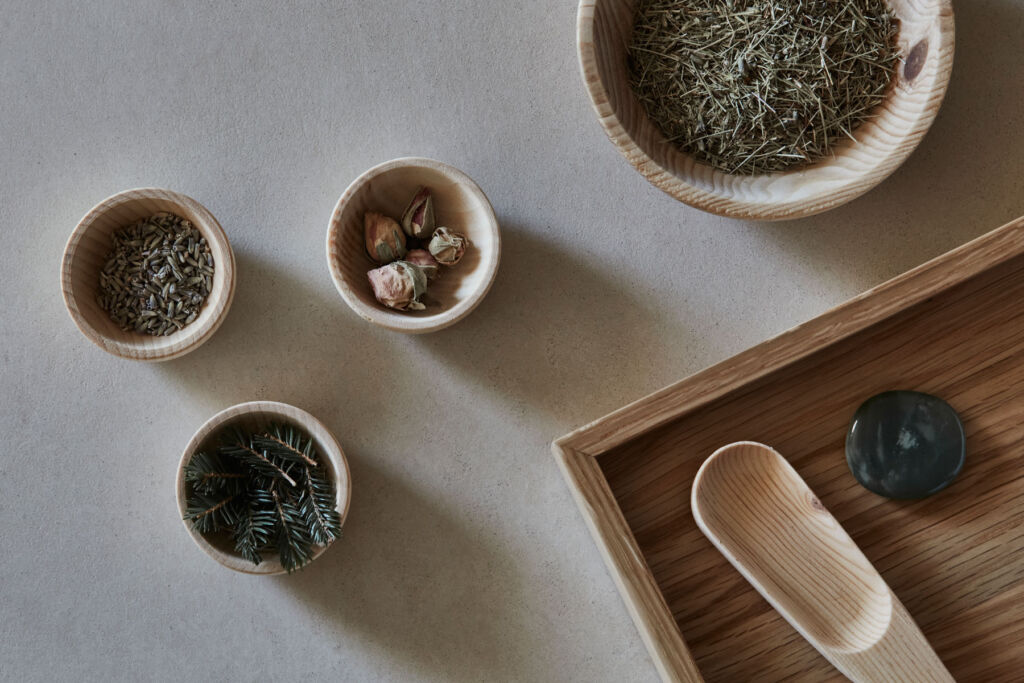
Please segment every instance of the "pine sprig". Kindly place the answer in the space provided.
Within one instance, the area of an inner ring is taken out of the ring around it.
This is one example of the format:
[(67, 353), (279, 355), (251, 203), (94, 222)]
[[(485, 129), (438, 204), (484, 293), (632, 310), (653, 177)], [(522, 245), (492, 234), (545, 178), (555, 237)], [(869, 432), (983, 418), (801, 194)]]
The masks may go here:
[(197, 452), (192, 457), (184, 470), (185, 479), (195, 490), (209, 493), (218, 492), (238, 493), (245, 488), (248, 475), (234, 462), (222, 457), (216, 453)]
[(207, 533), (231, 527), (237, 523), (239, 516), (239, 502), (240, 498), (238, 494), (210, 494), (194, 490), (186, 510), (186, 518), (192, 522), (194, 528), (201, 533)]
[(281, 478), (291, 486), (295, 486), (296, 482), (279, 464), (275, 463), (268, 451), (261, 452), (254, 447), (253, 438), (247, 438), (242, 432), (236, 430), (231, 440), (219, 449), (220, 453), (234, 458), (247, 465), (259, 473), (271, 478)]
[(309, 561), (310, 557), (311, 540), (308, 534), (304, 521), (292, 501), (285, 498), (275, 490), (271, 489), (271, 493), (277, 515), (277, 547), (283, 567), (300, 567)]
[(323, 477), (321, 469), (306, 467), (302, 483), (305, 493), (300, 502), (299, 512), (303, 519), (307, 521), (309, 534), (313, 541), (320, 545), (326, 545), (340, 536), (341, 526), (341, 520), (340, 515), (335, 506), (335, 493), (333, 485)]
[(296, 462), (300, 462), (310, 466), (317, 466), (317, 461), (313, 458), (312, 438), (307, 439), (304, 446), (302, 435), (291, 426), (285, 426), (272, 422), (266, 433), (253, 436), (253, 444), (260, 449), (272, 453), (275, 457)]
[(269, 505), (265, 500), (261, 505), (260, 496), (262, 492), (257, 489), (248, 498), (248, 503), (238, 522), (233, 534), (236, 549), (244, 558), (257, 565), (261, 563), (262, 559), (261, 552), (268, 548), (275, 535), (275, 530), (277, 519), (276, 515), (268, 509)]
[(214, 453), (196, 452), (185, 467), (185, 477), (188, 487), (186, 519), (202, 534), (221, 532), (229, 533), (237, 552), (252, 563), (259, 564), (267, 551), (276, 551), (284, 568), (290, 572), (302, 567), (312, 558), (313, 546), (325, 546), (340, 537), (341, 517), (335, 506), (335, 487), (320, 464), (313, 440), (290, 425), (273, 424), (251, 435), (234, 428), (225, 433), (222, 446)]

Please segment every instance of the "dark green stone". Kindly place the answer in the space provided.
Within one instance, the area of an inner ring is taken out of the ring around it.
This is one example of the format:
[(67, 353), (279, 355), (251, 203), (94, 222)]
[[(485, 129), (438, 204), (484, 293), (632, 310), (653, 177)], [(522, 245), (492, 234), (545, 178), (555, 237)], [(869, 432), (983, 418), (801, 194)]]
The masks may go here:
[(947, 402), (928, 394), (911, 391), (889, 391), (877, 395), (864, 402), (855, 413), (846, 438), (846, 458), (851, 471), (859, 483), (873, 492), (890, 498), (911, 499), (928, 496), (948, 486), (963, 468), (966, 452), (965, 434), (959, 416)]

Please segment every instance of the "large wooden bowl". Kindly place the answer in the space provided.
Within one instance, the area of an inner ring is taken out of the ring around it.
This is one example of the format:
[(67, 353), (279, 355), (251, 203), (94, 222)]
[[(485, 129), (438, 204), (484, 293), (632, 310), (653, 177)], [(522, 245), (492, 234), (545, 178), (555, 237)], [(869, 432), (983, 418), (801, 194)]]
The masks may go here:
[[(71, 234), (64, 251), (61, 268), (61, 286), (67, 310), (80, 331), (91, 341), (109, 353), (132, 360), (161, 361), (179, 357), (193, 350), (210, 338), (224, 320), (233, 298), (235, 287), (235, 269), (234, 256), (225, 233), (213, 215), (196, 200), (179, 193), (157, 188), (141, 188), (121, 192), (102, 201), (85, 215)], [(167, 336), (154, 336), (122, 330), (98, 304), (96, 298), (99, 287), (99, 274), (112, 247), (111, 235), (121, 229), (160, 212), (170, 212), (189, 220), (208, 241), (214, 260), (214, 272), (212, 289), (197, 318), (182, 329)]]
[[(465, 317), (481, 302), (494, 281), (500, 257), (500, 239), (497, 220), (487, 197), (474, 181), (458, 169), (438, 161), (422, 158), (399, 158), (378, 165), (361, 174), (342, 194), (331, 218), (327, 233), (327, 262), (334, 284), (344, 300), (361, 317), (373, 323), (395, 331), (414, 334), (432, 332), (449, 326)], [(447, 227), (466, 236), (470, 242), (464, 256), (454, 267), (441, 267), (441, 275), (429, 284), (424, 301), (426, 309), (422, 311), (397, 311), (386, 308), (375, 300), (366, 273), (377, 266), (367, 255), (364, 244), (363, 216), (366, 211), (380, 212), (398, 220), (419, 185), (429, 187), (433, 194), (437, 225)]]
[(707, 212), (738, 218), (777, 220), (808, 216), (841, 205), (868, 191), (891, 173), (908, 157), (930, 126), (944, 97), (952, 68), (954, 48), (953, 0), (888, 0), (900, 22), (899, 45), (904, 58), (899, 67), (895, 86), (872, 118), (855, 131), (856, 143), (848, 141), (837, 147), (835, 156), (799, 170), (756, 176), (732, 175), (716, 170), (683, 153), (665, 139), (649, 119), (628, 84), (626, 52), (632, 28), (636, 0), (581, 0), (578, 12), (578, 50), (582, 74), (596, 112), (609, 137), (627, 159), (650, 182), (677, 199)]
[[(273, 575), (285, 573), (277, 554), (266, 552), (260, 565), (254, 565), (236, 552), (230, 540), (212, 535), (208, 537), (196, 532), (185, 518), (187, 506), (187, 487), (184, 476), (184, 469), (195, 452), (215, 449), (219, 444), (218, 434), (225, 428), (237, 426), (247, 429), (260, 429), (273, 422), (293, 425), (312, 438), (327, 475), (334, 483), (336, 494), (336, 507), (344, 525), (351, 497), (351, 479), (346, 458), (337, 440), (323, 424), (309, 413), (289, 404), (267, 401), (255, 401), (235, 405), (216, 414), (200, 427), (186, 446), (178, 467), (176, 485), (176, 493), (179, 512), (185, 526), (195, 543), (209, 556), (227, 568), (243, 573), (265, 575)], [(314, 546), (310, 562), (321, 556), (328, 546)]]

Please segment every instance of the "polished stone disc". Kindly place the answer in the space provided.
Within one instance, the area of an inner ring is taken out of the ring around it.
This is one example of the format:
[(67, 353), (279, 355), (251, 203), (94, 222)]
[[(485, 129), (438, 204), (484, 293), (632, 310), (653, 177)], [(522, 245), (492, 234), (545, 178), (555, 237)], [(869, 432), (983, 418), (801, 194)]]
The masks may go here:
[(874, 396), (863, 403), (855, 413), (846, 438), (846, 458), (851, 471), (858, 482), (871, 491), (890, 498), (910, 499), (928, 496), (948, 486), (963, 468), (966, 452), (965, 434), (959, 416), (948, 403), (934, 396), (914, 391), (889, 391)]

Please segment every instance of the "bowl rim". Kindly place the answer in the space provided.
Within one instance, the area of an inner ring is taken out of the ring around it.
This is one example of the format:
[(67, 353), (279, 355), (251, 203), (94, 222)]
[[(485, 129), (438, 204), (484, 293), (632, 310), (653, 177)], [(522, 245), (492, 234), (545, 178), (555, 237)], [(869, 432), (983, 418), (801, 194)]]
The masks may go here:
[[(170, 360), (191, 352), (207, 341), (222, 324), (233, 301), (236, 285), (236, 268), (234, 252), (221, 225), (208, 209), (190, 196), (164, 188), (154, 187), (139, 187), (118, 192), (97, 203), (80, 219), (66, 242), (61, 258), (61, 287), (64, 304), (72, 320), (83, 335), (101, 349), (115, 356), (131, 360), (154, 362)], [(72, 284), (72, 269), (80, 242), (93, 226), (97, 219), (110, 210), (122, 204), (147, 199), (155, 199), (176, 204), (201, 219), (193, 224), (208, 241), (226, 254), (228, 259), (218, 260), (214, 267), (222, 270), (225, 284), (217, 296), (211, 295), (205, 303), (213, 307), (212, 315), (201, 325), (186, 328), (166, 337), (141, 338), (137, 341), (124, 341), (111, 338), (97, 330), (81, 312)], [(164, 342), (154, 345), (152, 340)]]
[[(335, 501), (343, 526), (346, 520), (351, 501), (351, 475), (347, 457), (333, 433), (318, 419), (306, 411), (290, 404), (274, 401), (257, 400), (235, 404), (218, 412), (204, 422), (191, 437), (183, 452), (178, 464), (176, 476), (176, 499), (179, 516), (190, 537), (200, 549), (224, 567), (242, 573), (256, 575), (278, 575), (287, 573), (276, 556), (264, 558), (260, 565), (254, 565), (240, 556), (219, 549), (194, 530), (185, 518), (187, 506), (185, 491), (184, 468), (200, 444), (226, 424), (238, 418), (255, 414), (267, 414), (294, 425), (313, 438), (334, 471)], [(323, 546), (315, 546), (307, 567), (324, 553), (335, 541)]]
[[(868, 174), (862, 174), (843, 185), (844, 192), (837, 198), (835, 188), (824, 188), (816, 194), (782, 202), (756, 201), (726, 197), (716, 192), (703, 189), (681, 178), (652, 158), (627, 130), (610, 104), (611, 98), (598, 69), (594, 31), (596, 5), (607, 0), (579, 0), (577, 11), (577, 55), (580, 72), (592, 106), (607, 136), (632, 166), (653, 185), (675, 199), (695, 208), (723, 217), (769, 221), (799, 219), (839, 207), (868, 192), (893, 173), (910, 156), (933, 123), (947, 91), (952, 71), (955, 43), (953, 0), (936, 0), (936, 7), (939, 42), (930, 48), (941, 56), (933, 86), (928, 95), (928, 101), (910, 129), (882, 162)], [(783, 175), (807, 172), (815, 168), (814, 164), (778, 174)], [(739, 177), (713, 170), (722, 177)], [(760, 178), (776, 174), (749, 177)]]
[[(378, 164), (363, 172), (352, 181), (340, 196), (330, 217), (326, 238), (326, 255), (331, 278), (338, 292), (352, 310), (365, 320), (390, 330), (411, 334), (422, 334), (444, 329), (463, 319), (477, 307), (490, 290), (496, 278), (501, 246), (499, 225), (492, 205), (484, 192), (472, 178), (458, 168), (431, 158), (410, 156), (395, 158)], [(493, 245), (482, 254), (481, 266), (485, 269), (485, 278), (469, 296), (450, 309), (429, 316), (408, 318), (396, 321), (393, 316), (385, 316), (386, 312), (361, 300), (344, 279), (340, 264), (341, 251), (335, 247), (341, 226), (340, 218), (350, 199), (371, 180), (395, 169), (405, 167), (426, 168), (447, 176), (463, 187), (477, 200), (484, 211)]]

